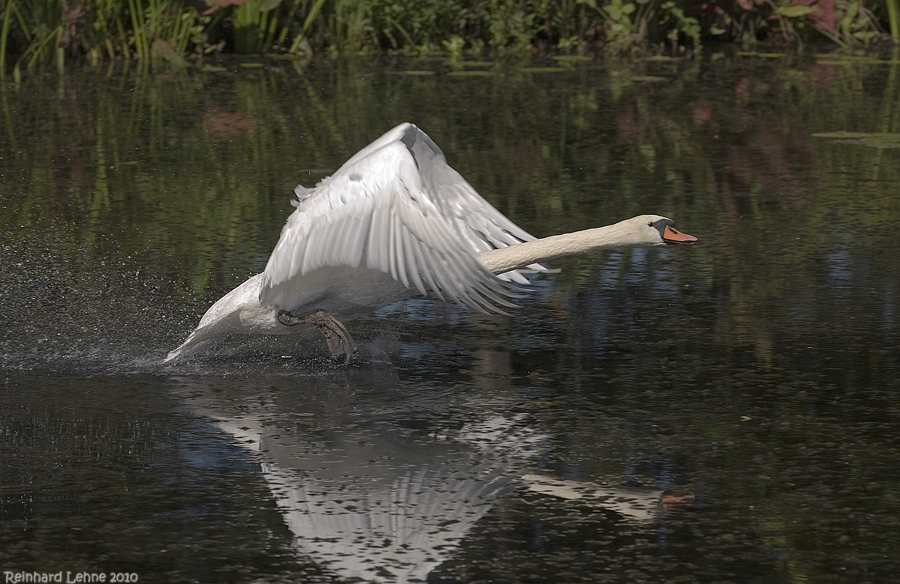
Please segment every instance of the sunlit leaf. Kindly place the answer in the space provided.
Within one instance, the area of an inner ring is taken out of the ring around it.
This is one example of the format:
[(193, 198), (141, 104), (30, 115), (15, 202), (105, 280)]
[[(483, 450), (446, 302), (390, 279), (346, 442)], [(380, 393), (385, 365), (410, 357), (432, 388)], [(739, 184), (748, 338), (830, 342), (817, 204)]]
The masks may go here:
[(820, 10), (817, 7), (798, 4), (794, 4), (790, 5), (782, 6), (776, 8), (775, 12), (788, 18), (797, 18), (811, 14)]

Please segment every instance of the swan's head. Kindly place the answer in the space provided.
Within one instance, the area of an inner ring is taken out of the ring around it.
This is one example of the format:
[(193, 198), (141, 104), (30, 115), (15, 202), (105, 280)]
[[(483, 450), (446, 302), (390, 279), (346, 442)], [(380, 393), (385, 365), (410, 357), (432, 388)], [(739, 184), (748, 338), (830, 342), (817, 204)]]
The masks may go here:
[(632, 245), (649, 247), (679, 244), (691, 244), (697, 241), (697, 237), (680, 232), (674, 228), (674, 221), (668, 218), (656, 215), (642, 215), (618, 223), (622, 233)]

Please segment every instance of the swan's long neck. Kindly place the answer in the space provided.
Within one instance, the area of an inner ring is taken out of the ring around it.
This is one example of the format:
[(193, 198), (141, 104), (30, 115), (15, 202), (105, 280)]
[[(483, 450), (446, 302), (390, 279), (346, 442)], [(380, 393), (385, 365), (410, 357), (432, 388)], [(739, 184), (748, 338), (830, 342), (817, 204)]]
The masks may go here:
[(624, 222), (612, 225), (553, 236), (476, 254), (476, 258), (492, 273), (498, 274), (521, 268), (562, 256), (575, 255), (598, 250), (648, 245), (648, 243), (637, 238)]

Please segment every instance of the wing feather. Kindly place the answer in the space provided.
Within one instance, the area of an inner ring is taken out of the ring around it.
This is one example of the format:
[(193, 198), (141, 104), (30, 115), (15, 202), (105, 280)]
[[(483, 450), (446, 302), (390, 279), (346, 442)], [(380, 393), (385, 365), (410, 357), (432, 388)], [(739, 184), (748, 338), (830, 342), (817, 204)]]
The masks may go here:
[[(432, 270), (423, 270), (422, 276), (434, 294), (442, 301), (446, 301), (441, 289), (436, 283), (434, 274)], [(440, 265), (440, 260), (436, 256), (431, 248), (422, 246), (421, 250), (421, 265), (426, 265), (433, 266)]]
[(387, 207), (383, 206), (373, 208), (369, 221), (370, 225), (368, 239), (366, 243), (367, 257), (367, 263), (371, 268), (384, 272), (389, 271), (389, 263), (387, 251), (382, 243), (389, 237), (389, 213)]
[(407, 252), (405, 244), (405, 240), (408, 232), (405, 225), (401, 223), (399, 217), (395, 216), (393, 237), (396, 248), (395, 251), (395, 264), (399, 278), (405, 287), (409, 288), (409, 280), (407, 276), (406, 261)]
[(409, 278), (418, 291), (424, 295), (427, 295), (427, 291), (424, 286), (419, 271), (419, 266), (424, 264), (421, 259), (419, 251), (419, 242), (410, 236), (408, 230), (403, 232), (404, 247), (406, 248), (406, 271), (408, 272)]
[(472, 254), (535, 239), (486, 202), (446, 161), (443, 154), (430, 138), (412, 124), (401, 124), (359, 152), (330, 177), (311, 190), (297, 190), (298, 199), (263, 273), (259, 302), (296, 310), (303, 276), (318, 269), (328, 267), (366, 268), (383, 272), (406, 287), (482, 311), (500, 311), (496, 306), (514, 306), (502, 297), (512, 293), (509, 282), (527, 283), (518, 272), (498, 277), (487, 271)]
[(389, 223), (390, 227), (388, 239), (388, 257), (390, 264), (390, 273), (392, 278), (396, 280), (400, 280), (398, 262), (398, 257), (402, 252), (398, 248), (398, 219), (395, 214), (391, 213), (389, 217)]

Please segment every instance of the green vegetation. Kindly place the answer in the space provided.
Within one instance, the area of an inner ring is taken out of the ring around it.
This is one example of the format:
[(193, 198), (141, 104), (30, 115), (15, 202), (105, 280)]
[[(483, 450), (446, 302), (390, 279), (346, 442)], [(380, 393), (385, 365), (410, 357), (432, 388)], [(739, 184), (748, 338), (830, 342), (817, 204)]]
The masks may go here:
[(22, 70), (52, 62), (61, 72), (69, 62), (119, 61), (146, 69), (161, 61), (180, 67), (213, 52), (309, 54), (322, 51), (332, 54), (353, 54), (389, 50), (417, 55), (442, 54), (457, 58), (466, 55), (545, 52), (580, 54), (599, 50), (623, 54), (679, 53), (697, 50), (703, 42), (737, 42), (748, 48), (762, 41), (796, 44), (823, 40), (848, 51), (900, 42), (900, 0), (838, 0), (829, 3), (806, 0), (474, 0), (205, 0), (206, 4), (189, 0), (0, 0), (0, 75), (12, 71), (17, 79)]

